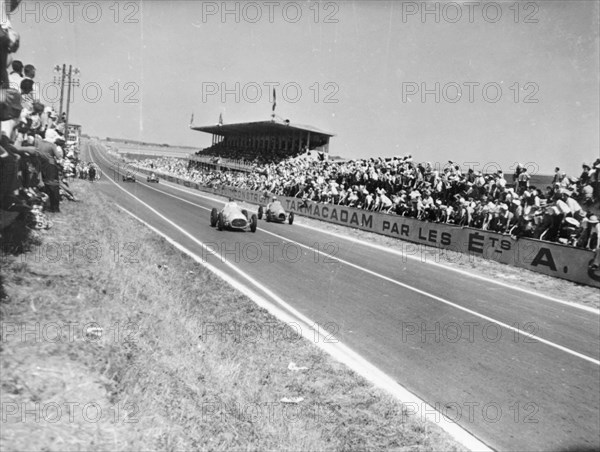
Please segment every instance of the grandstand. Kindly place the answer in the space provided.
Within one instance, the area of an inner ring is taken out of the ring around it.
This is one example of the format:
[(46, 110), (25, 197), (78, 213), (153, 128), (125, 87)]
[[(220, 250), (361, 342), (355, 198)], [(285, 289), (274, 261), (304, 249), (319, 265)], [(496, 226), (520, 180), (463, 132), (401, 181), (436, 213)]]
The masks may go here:
[(291, 124), (289, 120), (279, 121), (274, 120), (229, 124), (219, 124), (210, 126), (190, 127), (194, 130), (212, 134), (212, 145), (198, 152), (190, 159), (204, 163), (216, 162), (215, 158), (220, 159), (219, 164), (226, 167), (230, 162), (233, 169), (243, 170), (253, 164), (262, 164), (275, 163), (308, 151), (315, 151), (326, 157), (329, 153), (329, 139), (335, 135), (310, 126), (297, 124)]

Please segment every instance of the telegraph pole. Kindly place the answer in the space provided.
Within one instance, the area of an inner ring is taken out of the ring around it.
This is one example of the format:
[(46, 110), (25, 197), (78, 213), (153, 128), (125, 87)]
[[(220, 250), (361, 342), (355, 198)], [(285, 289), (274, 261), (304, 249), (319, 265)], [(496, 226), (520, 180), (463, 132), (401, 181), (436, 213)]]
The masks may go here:
[[(54, 79), (54, 84), (61, 84), (60, 100), (59, 121), (62, 116), (64, 111), (66, 112), (65, 124), (64, 129), (66, 138), (68, 135), (68, 129), (71, 98), (71, 86), (79, 86), (79, 78), (80, 70), (69, 64), (68, 73), (66, 69), (66, 64), (62, 64), (62, 70), (59, 64), (54, 67), (55, 76)], [(67, 86), (67, 91), (66, 108), (63, 110), (64, 93), (65, 83)]]
[(66, 113), (66, 117), (64, 129), (65, 137), (65, 139), (68, 139), (68, 127), (69, 121), (70, 103), (71, 89), (72, 71), (72, 67), (73, 66), (69, 65), (68, 77), (67, 88), (67, 94)]
[(56, 65), (54, 68), (55, 75), (54, 78), (54, 83), (61, 85), (60, 95), (59, 118), (62, 116), (63, 110), (64, 91), (65, 81), (66, 64), (63, 64), (61, 69), (60, 65)]
[(69, 65), (67, 88), (66, 116), (64, 131), (65, 131), (65, 139), (69, 138), (68, 137), (68, 130), (70, 109), (71, 97), (71, 86), (79, 86), (79, 78), (80, 70), (77, 68), (73, 68), (72, 65)]

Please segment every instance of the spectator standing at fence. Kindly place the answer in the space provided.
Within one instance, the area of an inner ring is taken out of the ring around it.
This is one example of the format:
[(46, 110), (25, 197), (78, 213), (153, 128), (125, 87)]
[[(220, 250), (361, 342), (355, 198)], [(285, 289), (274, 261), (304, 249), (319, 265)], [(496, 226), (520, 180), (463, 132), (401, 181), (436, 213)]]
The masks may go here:
[(24, 68), (24, 76), (25, 74), (24, 80), (32, 80), (32, 96), (34, 101), (39, 101), (40, 99), (38, 87), (35, 81), (36, 71), (36, 67), (30, 64), (26, 64)]
[(559, 167), (555, 167), (555, 173), (553, 177), (552, 183), (553, 187), (555, 184), (560, 183), (561, 177), (560, 169)]
[(94, 165), (90, 165), (89, 168), (88, 174), (89, 176), (89, 180), (90, 182), (94, 182), (96, 178), (96, 170)]
[(9, 80), (10, 88), (15, 89), (20, 91), (20, 85), (23, 78), (23, 63), (19, 60), (13, 60), (11, 67), (12, 69), (9, 75)]
[(55, 122), (51, 122), (47, 130), (46, 131), (44, 139), (49, 142), (53, 143), (62, 136), (57, 132), (56, 128), (56, 124)]
[(597, 216), (591, 215), (583, 220), (581, 226), (581, 233), (577, 242), (576, 247), (594, 250), (600, 246), (599, 240), (600, 234), (600, 224)]
[(528, 172), (526, 167), (522, 168), (517, 178), (518, 190), (518, 194), (521, 195), (529, 188), (529, 184), (530, 176)]
[(34, 84), (33, 80), (25, 78), (21, 81), (20, 90), (22, 97), (22, 103), (23, 109), (29, 111), (29, 112), (33, 111), (34, 96), (33, 92)]
[(50, 212), (60, 212), (59, 173), (59, 169), (57, 161), (61, 156), (55, 144), (39, 138), (34, 138), (33, 143), (41, 161), (41, 169), (44, 186), (44, 190), (48, 195), (50, 199)]

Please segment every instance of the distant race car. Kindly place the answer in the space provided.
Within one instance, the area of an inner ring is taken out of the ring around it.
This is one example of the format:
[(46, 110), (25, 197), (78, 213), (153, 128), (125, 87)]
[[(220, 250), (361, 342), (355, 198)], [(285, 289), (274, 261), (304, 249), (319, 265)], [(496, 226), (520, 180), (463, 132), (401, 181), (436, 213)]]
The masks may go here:
[(246, 231), (249, 230), (254, 233), (257, 228), (257, 218), (255, 214), (249, 215), (247, 210), (240, 208), (236, 202), (231, 199), (220, 212), (215, 207), (211, 211), (210, 223), (212, 227), (217, 227), (219, 231), (226, 229)]
[(156, 175), (155, 173), (151, 173), (151, 174), (147, 176), (147, 182), (150, 183), (154, 182), (155, 183), (159, 183), (159, 179)]
[(266, 210), (260, 205), (258, 212), (258, 219), (262, 219), (264, 213), (265, 219), (268, 222), (275, 222), (282, 223), (287, 220), (290, 225), (292, 225), (294, 220), (294, 214), (295, 213), (291, 212), (287, 215), (283, 207), (276, 197), (272, 197), (272, 202), (268, 204)]
[(123, 177), (123, 181), (126, 182), (136, 182), (135, 175), (134, 177), (133, 173), (128, 171)]

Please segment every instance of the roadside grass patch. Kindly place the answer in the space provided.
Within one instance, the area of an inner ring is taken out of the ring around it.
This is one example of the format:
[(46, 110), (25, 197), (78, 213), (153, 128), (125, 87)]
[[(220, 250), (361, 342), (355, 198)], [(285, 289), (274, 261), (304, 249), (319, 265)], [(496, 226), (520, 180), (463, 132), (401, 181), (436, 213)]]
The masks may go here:
[[(435, 424), (410, 417), (401, 404), (298, 335), (292, 326), (282, 323), (219, 278), (120, 211), (89, 182), (76, 180), (72, 185), (82, 203), (64, 203), (52, 229), (40, 234), (41, 244), (23, 255), (2, 257), (4, 299), (0, 304), (2, 339), (0, 345), (1, 395), (3, 406), (18, 409), (12, 414), (3, 411), (0, 445), (1, 450), (387, 450), (463, 450)], [(290, 362), (302, 369), (291, 371)], [(29, 415), (20, 411), (23, 406), (30, 410)], [(50, 244), (54, 244), (54, 254), (49, 254)]]

